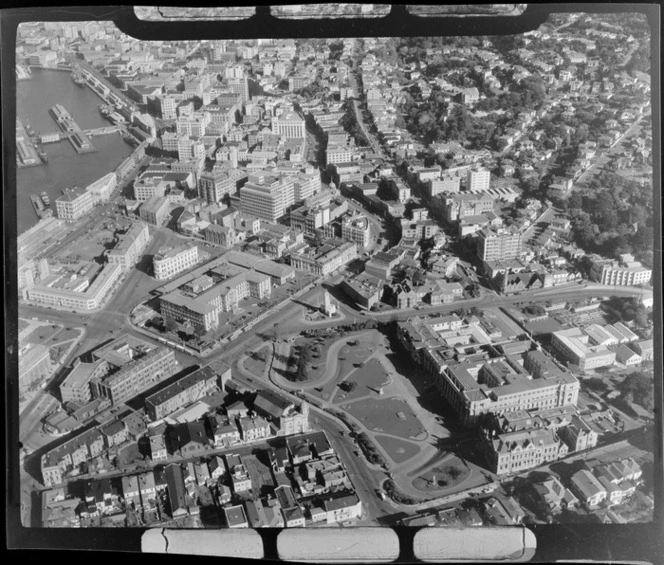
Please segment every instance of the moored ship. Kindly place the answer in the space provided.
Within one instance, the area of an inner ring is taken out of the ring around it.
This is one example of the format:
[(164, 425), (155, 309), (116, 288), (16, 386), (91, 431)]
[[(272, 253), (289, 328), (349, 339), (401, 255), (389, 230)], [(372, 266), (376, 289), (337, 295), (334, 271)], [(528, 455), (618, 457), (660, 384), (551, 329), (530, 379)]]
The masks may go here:
[(85, 79), (83, 78), (81, 74), (75, 71), (71, 73), (71, 76), (72, 80), (79, 86), (83, 87), (86, 83)]
[(43, 215), (45, 208), (39, 196), (35, 195), (31, 195), (30, 198), (36, 213), (40, 219)]

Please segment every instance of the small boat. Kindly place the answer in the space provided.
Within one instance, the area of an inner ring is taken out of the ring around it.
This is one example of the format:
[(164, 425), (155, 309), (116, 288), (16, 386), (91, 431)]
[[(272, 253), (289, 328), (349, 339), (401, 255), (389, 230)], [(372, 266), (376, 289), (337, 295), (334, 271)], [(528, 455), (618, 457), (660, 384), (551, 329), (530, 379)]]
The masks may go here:
[(41, 199), (45, 206), (51, 205), (50, 204), (50, 199), (46, 191), (42, 191), (40, 194)]
[(41, 218), (45, 209), (43, 204), (39, 197), (36, 195), (31, 195), (30, 198), (36, 213), (37, 214), (39, 218)]

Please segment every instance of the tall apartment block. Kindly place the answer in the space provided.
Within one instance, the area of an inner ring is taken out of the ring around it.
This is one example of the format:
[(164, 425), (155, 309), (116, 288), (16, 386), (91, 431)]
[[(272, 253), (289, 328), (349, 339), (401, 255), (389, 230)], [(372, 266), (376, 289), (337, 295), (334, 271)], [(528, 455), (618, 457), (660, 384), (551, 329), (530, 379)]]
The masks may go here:
[(447, 175), (437, 179), (431, 179), (427, 180), (427, 184), (430, 196), (433, 197), (439, 194), (446, 193), (458, 193), (460, 189), (460, 177), (457, 175)]
[(493, 261), (502, 261), (519, 257), (522, 249), (522, 239), (521, 234), (518, 230), (502, 229), (491, 229), (485, 228), (478, 233), (478, 247), (477, 251), (479, 258), (486, 262)]
[(470, 192), (480, 192), (489, 190), (490, 186), (490, 172), (485, 169), (470, 169), (467, 174), (467, 190)]

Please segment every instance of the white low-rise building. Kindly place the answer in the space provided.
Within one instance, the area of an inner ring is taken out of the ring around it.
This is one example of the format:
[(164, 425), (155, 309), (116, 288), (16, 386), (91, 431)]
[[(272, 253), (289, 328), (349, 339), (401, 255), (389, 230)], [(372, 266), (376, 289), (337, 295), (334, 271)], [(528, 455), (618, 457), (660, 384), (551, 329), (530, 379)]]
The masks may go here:
[(198, 261), (198, 246), (183, 245), (176, 248), (163, 252), (157, 253), (153, 258), (153, 270), (155, 278), (159, 280), (167, 279), (195, 265)]

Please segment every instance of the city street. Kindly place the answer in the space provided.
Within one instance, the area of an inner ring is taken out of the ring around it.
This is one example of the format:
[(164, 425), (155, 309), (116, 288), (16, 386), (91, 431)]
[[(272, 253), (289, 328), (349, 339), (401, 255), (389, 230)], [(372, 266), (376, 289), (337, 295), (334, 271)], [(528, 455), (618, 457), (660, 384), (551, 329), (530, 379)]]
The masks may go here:
[(452, 303), (435, 306), (423, 306), (419, 308), (403, 309), (397, 311), (377, 312), (369, 312), (367, 316), (378, 321), (403, 321), (415, 315), (424, 316), (434, 314), (446, 314), (462, 308), (478, 307), (476, 308), (497, 307), (519, 303), (553, 301), (567, 299), (575, 299), (608, 296), (641, 297), (644, 293), (643, 289), (632, 287), (608, 286), (584, 283), (567, 286), (563, 288), (553, 287), (541, 290), (524, 291), (515, 295), (499, 296), (494, 293), (486, 294), (478, 298), (456, 301)]
[(578, 178), (575, 183), (577, 185), (583, 184), (586, 180), (590, 180), (588, 175), (595, 173), (598, 167), (602, 167), (608, 163), (612, 157), (621, 153), (622, 149), (621, 145), (625, 138), (631, 135), (638, 128), (643, 115), (642, 113), (619, 138), (606, 150), (595, 157), (592, 163)]

